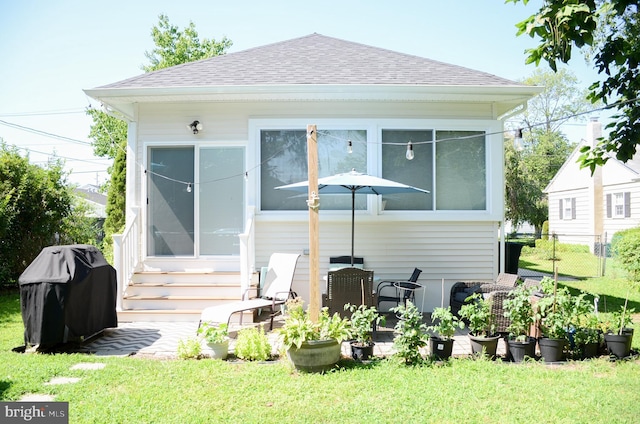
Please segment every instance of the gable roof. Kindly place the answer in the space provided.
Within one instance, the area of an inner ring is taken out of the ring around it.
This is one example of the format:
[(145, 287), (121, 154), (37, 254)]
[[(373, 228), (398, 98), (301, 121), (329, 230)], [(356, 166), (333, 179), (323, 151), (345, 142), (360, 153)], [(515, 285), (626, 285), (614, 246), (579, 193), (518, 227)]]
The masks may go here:
[(501, 115), (522, 104), (542, 90), (538, 87), (527, 86), (494, 75), (420, 57), (315, 34), (188, 63), (147, 73), (85, 91), (90, 96), (130, 117), (133, 116), (131, 104), (146, 102), (195, 101), (352, 100), (431, 101), (481, 102), (495, 104), (496, 115)]
[(344, 85), (361, 84), (455, 86), (513, 86), (521, 84), (490, 74), (462, 67), (415, 56), (330, 37), (315, 33), (307, 36), (175, 66), (144, 74), (100, 87), (105, 88), (140, 88), (268, 85), (296, 85), (311, 84), (318, 85), (335, 84)]

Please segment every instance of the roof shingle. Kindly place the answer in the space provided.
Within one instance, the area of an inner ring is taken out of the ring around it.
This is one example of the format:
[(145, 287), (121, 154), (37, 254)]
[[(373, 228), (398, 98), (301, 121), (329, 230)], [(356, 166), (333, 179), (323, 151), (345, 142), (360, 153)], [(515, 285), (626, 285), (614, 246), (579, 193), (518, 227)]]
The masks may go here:
[(411, 55), (325, 36), (316, 33), (302, 37), (163, 69), (103, 86), (98, 88), (128, 89), (149, 88), (276, 85), (414, 85), (437, 86), (521, 86), (521, 84), (490, 74)]

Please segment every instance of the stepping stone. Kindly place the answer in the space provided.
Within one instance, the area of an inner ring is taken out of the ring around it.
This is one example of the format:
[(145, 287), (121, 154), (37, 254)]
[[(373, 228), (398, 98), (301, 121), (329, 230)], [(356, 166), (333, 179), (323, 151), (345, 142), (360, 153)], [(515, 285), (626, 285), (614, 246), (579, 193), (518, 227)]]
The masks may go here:
[(81, 378), (73, 377), (55, 377), (57, 378), (53, 378), (50, 382), (44, 383), (44, 385), (55, 385), (66, 384), (75, 383), (81, 380), (79, 379)]
[(55, 397), (53, 395), (39, 394), (25, 394), (25, 395), (17, 401), (22, 402), (49, 402), (54, 401)]
[(104, 369), (106, 365), (107, 364), (101, 363), (79, 363), (74, 365), (69, 369), (74, 370), (95, 370)]

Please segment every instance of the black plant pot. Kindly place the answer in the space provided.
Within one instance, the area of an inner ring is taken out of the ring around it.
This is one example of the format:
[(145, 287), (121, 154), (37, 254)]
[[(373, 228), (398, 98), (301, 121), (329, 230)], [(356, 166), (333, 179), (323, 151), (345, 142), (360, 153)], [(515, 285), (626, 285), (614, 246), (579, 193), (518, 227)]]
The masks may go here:
[(564, 351), (567, 343), (566, 339), (561, 339), (549, 338), (543, 337), (538, 340), (539, 350), (540, 348), (540, 354), (543, 360), (547, 363), (564, 361), (565, 357)]
[(483, 353), (493, 359), (496, 355), (498, 342), (501, 336), (484, 337), (478, 336), (474, 336), (469, 334), (470, 343), (473, 355), (479, 355), (483, 354)]
[(366, 345), (362, 345), (356, 342), (352, 342), (351, 345), (352, 358), (359, 361), (368, 360), (373, 356), (373, 351), (375, 343), (370, 343)]
[(431, 355), (441, 360), (447, 360), (452, 356), (453, 345), (454, 339), (444, 339), (437, 337), (432, 336), (429, 340), (429, 343)]
[(535, 358), (535, 353), (536, 339), (532, 337), (528, 337), (526, 341), (508, 340), (508, 350), (511, 356), (511, 361), (518, 363), (523, 361), (527, 357), (531, 358)]
[(608, 350), (610, 354), (618, 358), (624, 358), (629, 356), (632, 338), (632, 333), (614, 334), (609, 333), (604, 335), (604, 339)]
[(580, 354), (580, 359), (588, 359), (597, 357), (599, 352), (600, 344), (599, 342), (591, 342), (578, 347)]

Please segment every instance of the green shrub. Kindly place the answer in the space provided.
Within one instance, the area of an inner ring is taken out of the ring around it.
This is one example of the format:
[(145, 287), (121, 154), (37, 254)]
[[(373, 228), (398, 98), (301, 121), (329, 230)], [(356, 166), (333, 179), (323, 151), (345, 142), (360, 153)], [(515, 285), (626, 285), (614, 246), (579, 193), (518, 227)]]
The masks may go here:
[(178, 340), (177, 353), (178, 358), (183, 359), (199, 359), (203, 356), (201, 355), (202, 350), (201, 341), (196, 338), (188, 338)]
[(623, 268), (628, 274), (630, 279), (634, 282), (640, 282), (640, 227), (634, 228), (618, 232), (612, 240), (612, 252), (615, 258), (619, 260), (619, 262)]
[(236, 356), (241, 359), (252, 361), (264, 361), (270, 358), (272, 349), (267, 336), (262, 325), (258, 328), (245, 328), (239, 331), (234, 351)]
[(544, 221), (542, 227), (542, 232), (541, 237), (546, 240), (550, 239), (549, 238), (549, 221)]

